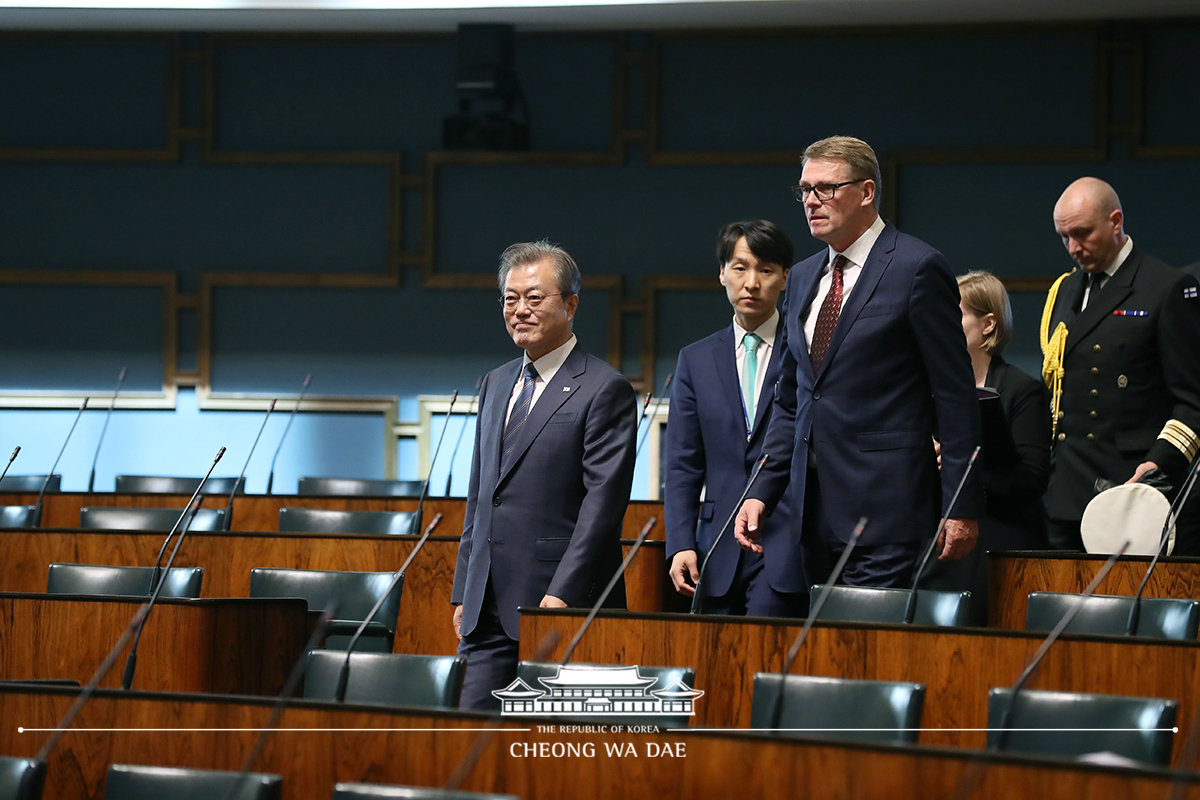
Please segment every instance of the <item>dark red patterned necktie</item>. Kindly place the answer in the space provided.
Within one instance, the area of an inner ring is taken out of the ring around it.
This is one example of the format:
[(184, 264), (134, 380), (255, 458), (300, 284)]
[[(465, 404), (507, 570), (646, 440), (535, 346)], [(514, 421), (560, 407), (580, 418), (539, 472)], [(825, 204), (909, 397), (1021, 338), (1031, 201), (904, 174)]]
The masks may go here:
[(849, 262), (844, 256), (838, 255), (833, 261), (831, 269), (831, 284), (819, 310), (810, 351), (814, 372), (820, 369), (830, 344), (839, 318), (843, 296), (843, 270)]

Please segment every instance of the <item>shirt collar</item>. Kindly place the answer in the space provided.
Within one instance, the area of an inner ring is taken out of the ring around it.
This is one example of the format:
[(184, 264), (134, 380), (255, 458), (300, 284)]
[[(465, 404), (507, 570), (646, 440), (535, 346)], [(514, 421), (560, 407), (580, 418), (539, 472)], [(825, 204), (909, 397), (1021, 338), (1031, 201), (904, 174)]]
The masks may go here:
[(754, 331), (746, 331), (737, 321), (736, 316), (733, 323), (735, 343), (735, 348), (741, 348), (745, 334), (750, 332), (754, 333), (770, 346), (773, 346), (780, 318), (779, 312), (776, 308), (772, 315)]
[[(573, 349), (577, 341), (577, 337), (573, 333), (570, 338), (562, 345), (546, 354), (532, 363), (537, 371), (539, 377), (544, 383), (548, 382), (561, 367)], [(527, 351), (522, 360), (522, 370), (526, 364), (531, 363)]]
[(875, 243), (885, 228), (885, 223), (881, 217), (876, 216), (875, 220), (863, 234), (843, 252), (839, 253), (830, 248), (829, 264), (838, 255), (844, 256), (853, 266), (862, 267), (867, 259)]
[(1126, 260), (1131, 252), (1133, 246), (1132, 237), (1127, 236), (1124, 244), (1113, 261), (1113, 263), (1104, 269), (1104, 273), (1111, 278)]

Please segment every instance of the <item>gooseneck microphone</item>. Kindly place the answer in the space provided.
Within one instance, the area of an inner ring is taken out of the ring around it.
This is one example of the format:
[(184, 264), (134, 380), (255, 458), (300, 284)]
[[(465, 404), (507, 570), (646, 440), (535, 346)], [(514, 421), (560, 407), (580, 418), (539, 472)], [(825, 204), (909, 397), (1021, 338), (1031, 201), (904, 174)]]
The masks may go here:
[(265, 494), (272, 495), (273, 481), (276, 463), (293, 421), (304, 398), (304, 396), (313, 378), (313, 374), (309, 372), (304, 381), (298, 398), (289, 415), (287, 423), (279, 441), (277, 448), (272, 459)]
[(443, 426), (432, 458), (429, 465), (429, 471), (426, 478), (422, 484), (422, 489), (415, 515), (413, 519), (411, 531), (414, 535), (421, 524), (423, 507), (428, 491), (433, 472), (446, 432), (453, 408), (458, 396), (457, 388), (453, 393), (447, 409)]
[(771, 717), (771, 729), (778, 729), (782, 718), (785, 697), (786, 679), (803, 643), (833, 588), (839, 580), (851, 553), (857, 544), (868, 522), (867, 517), (861, 517), (853, 531), (828, 579), (806, 617), (803, 627), (786, 655), (780, 673), (780, 681), (779, 692), (775, 699)]
[(90, 494), (94, 489), (94, 484), (98, 459), (109, 422), (111, 418), (120, 389), (127, 374), (127, 368), (123, 367), (120, 373), (108, 408), (94, 455), (87, 490)]
[(344, 702), (346, 694), (351, 663), (351, 656), (359, 640), (369, 624), (398, 583), (403, 580), (408, 568), (431, 534), (444, 518), (440, 511), (425, 529), (422, 535), (391, 581), (355, 631), (347, 644), (345, 659), (339, 672), (335, 690), (335, 702)]
[(224, 530), (232, 530), (232, 519), (234, 498), (240, 485), (269, 418), (277, 403), (277, 399), (272, 399), (264, 416), (262, 423), (242, 468), (230, 491), (225, 511)]
[(462, 442), (467, 425), (471, 417), (477, 413), (477, 405), (478, 397), (483, 378), (482, 374), (477, 380), (473, 397), (471, 403), (468, 408), (468, 412), (459, 431), (454, 447), (451, 453), (444, 496), (449, 498), (451, 491), (453, 470), (458, 450)]
[(936, 546), (955, 507), (960, 495), (981, 451), (981, 447), (977, 446), (974, 450), (944, 516), (941, 519), (934, 535), (925, 549), (915, 571), (909, 596), (906, 604), (904, 616), (904, 624), (911, 624), (915, 616), (919, 580)]
[(710, 559), (719, 543), (734, 521), (744, 501), (769, 457), (765, 452), (760, 457), (751, 475), (743, 492), (735, 504), (732, 512), (705, 555), (700, 567), (698, 579), (695, 584), (690, 613), (695, 614), (701, 613), (703, 602), (701, 593), (705, 572)]
[(20, 446), (16, 446), (13, 452), (0, 475), (0, 480), (1, 482), (20, 451)]
[(207, 480), (226, 451), (226, 447), (221, 447), (205, 475), (200, 482), (187, 505), (165, 539), (160, 549), (152, 575), (150, 597), (134, 633), (134, 641), (127, 659), (122, 680), (122, 688), (126, 690), (131, 689), (137, 661), (137, 650), (145, 623), (165, 583), (171, 567), (187, 532), (187, 525), (183, 527), (165, 567), (161, 566), (161, 560), (166, 547), (176, 530), (180, 527)]
[(73, 433), (82, 415), (88, 404), (88, 398), (84, 398), (76, 417), (50, 470), (40, 488), (34, 511), (33, 527), (39, 527), (41, 522), (43, 498), (48, 485), (63, 455)]
[(669, 395), (673, 379), (673, 373), (669, 373), (664, 382), (662, 393), (655, 402), (653, 412), (649, 414), (650, 423), (643, 432), (635, 450), (635, 456), (639, 454), (648, 436), (663, 402)]
[(1152, 559), (1140, 583), (1131, 606), (1126, 627), (1126, 635), (1135, 636), (1140, 619), (1141, 600), (1151, 574), (1159, 559), (1165, 552), (1172, 533), (1174, 533), (1178, 514), (1184, 506), (1196, 482), (1198, 469), (1200, 465), (1200, 458), (1197, 458), (1190, 466), (1180, 491), (1171, 506), (1165, 520), (1159, 546)]

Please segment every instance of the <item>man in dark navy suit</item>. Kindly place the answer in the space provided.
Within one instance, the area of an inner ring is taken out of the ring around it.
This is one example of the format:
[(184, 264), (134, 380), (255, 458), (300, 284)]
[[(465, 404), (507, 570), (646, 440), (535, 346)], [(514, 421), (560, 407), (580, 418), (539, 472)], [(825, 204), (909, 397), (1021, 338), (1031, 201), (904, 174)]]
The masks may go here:
[[(480, 386), (480, 407), (464, 523), (452, 591), (453, 623), (460, 640), (458, 653), (468, 659), (460, 701), (463, 708), (500, 709), (493, 693), (514, 681), (518, 655), (519, 607), (591, 606), (622, 562), (620, 535), (633, 477), (637, 420), (636, 397), (628, 381), (610, 365), (585, 353), (571, 331), (582, 281), (577, 265), (565, 251), (544, 241), (512, 245), (501, 257), (499, 280), (505, 323), (514, 342), (525, 351), (523, 356), (487, 374)], [(616, 588), (606, 603), (612, 607), (625, 607), (623, 583)]]
[[(860, 517), (870, 521), (841, 578), (846, 585), (911, 586), (914, 565), (923, 544), (935, 534), (940, 516), (949, 515), (938, 549), (940, 560), (959, 559), (972, 549), (978, 534), (976, 518), (982, 513), (982, 491), (978, 473), (973, 473), (953, 510), (947, 508), (982, 436), (974, 378), (962, 328), (957, 283), (943, 256), (925, 243), (901, 233), (878, 216), (880, 173), (875, 153), (866, 142), (848, 137), (834, 137), (811, 144), (805, 151), (796, 198), (803, 203), (811, 234), (829, 246), (791, 269), (787, 280), (786, 349), (772, 419), (762, 448), (772, 456), (739, 514), (734, 531), (743, 546), (758, 552), (766, 514), (775, 509), (790, 484), (793, 534), (801, 539), (806, 572), (811, 583), (825, 583)], [(934, 438), (941, 442), (941, 470), (934, 449)]]
[[(680, 350), (667, 432), (665, 517), (669, 572), (677, 592), (693, 596), (704, 558), (735, 506), (760, 455), (782, 357), (783, 333), (777, 306), (793, 256), (792, 244), (782, 229), (765, 220), (730, 223), (722, 229), (717, 242), (719, 279), (734, 310), (733, 324)], [(791, 536), (785, 499), (765, 526), (761, 537), (766, 555), (741, 550), (731, 533), (726, 533), (712, 554), (700, 583), (702, 612), (764, 616), (802, 616), (806, 610), (807, 592), (797, 546)]]

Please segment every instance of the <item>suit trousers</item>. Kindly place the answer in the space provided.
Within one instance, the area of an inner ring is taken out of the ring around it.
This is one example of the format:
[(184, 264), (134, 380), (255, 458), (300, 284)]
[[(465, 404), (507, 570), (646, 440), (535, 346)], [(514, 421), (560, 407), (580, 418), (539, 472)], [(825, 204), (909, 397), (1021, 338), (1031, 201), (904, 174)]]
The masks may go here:
[(707, 614), (738, 615), (768, 617), (797, 618), (806, 616), (808, 606), (808, 592), (779, 592), (771, 587), (764, 566), (764, 555), (742, 550), (731, 586), (724, 595), (717, 597), (704, 597), (702, 601), (702, 612)]
[(466, 663), (459, 707), (465, 709), (500, 712), (501, 702), (491, 691), (505, 689), (515, 680), (519, 654), (519, 642), (510, 638), (504, 631), (500, 618), (490, 575), (489, 574), (476, 627), (460, 640), (457, 654), (466, 659)]

